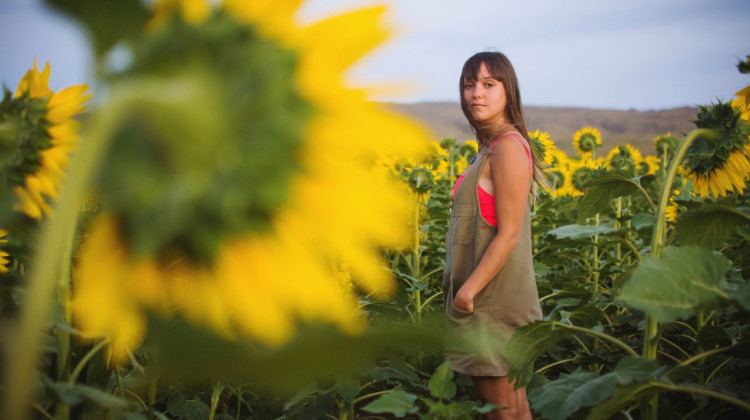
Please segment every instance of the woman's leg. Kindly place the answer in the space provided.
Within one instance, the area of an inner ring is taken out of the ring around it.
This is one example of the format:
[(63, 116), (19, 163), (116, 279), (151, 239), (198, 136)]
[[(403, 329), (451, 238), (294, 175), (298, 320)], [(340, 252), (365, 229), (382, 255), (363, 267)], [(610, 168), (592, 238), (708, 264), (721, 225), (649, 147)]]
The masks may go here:
[(492, 420), (532, 420), (531, 414), (525, 388), (513, 389), (513, 383), (509, 383), (506, 376), (501, 377), (483, 376), (473, 376), (472, 379), (479, 396), (483, 403), (490, 403), (502, 408), (487, 414), (487, 419)]

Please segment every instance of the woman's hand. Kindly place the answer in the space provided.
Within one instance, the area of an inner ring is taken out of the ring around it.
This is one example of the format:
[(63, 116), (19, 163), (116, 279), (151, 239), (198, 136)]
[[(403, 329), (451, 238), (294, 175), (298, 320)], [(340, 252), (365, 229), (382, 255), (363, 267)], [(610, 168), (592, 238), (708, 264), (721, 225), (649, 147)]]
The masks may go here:
[(474, 297), (465, 287), (461, 287), (454, 298), (453, 303), (454, 307), (459, 311), (464, 312), (474, 312)]

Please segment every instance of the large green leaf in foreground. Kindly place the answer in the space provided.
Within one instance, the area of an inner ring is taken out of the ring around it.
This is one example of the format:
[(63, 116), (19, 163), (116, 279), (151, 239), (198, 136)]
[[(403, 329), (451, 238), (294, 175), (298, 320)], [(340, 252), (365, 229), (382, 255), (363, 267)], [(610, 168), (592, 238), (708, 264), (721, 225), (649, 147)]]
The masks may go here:
[(681, 242), (690, 245), (699, 245), (707, 248), (714, 249), (726, 241), (728, 237), (737, 232), (738, 227), (743, 225), (750, 224), (750, 217), (744, 212), (737, 208), (725, 205), (704, 205), (697, 209), (680, 216), (677, 231)]
[(529, 398), (534, 409), (550, 420), (558, 420), (567, 419), (581, 408), (595, 405), (611, 397), (618, 387), (651, 380), (663, 372), (666, 368), (657, 368), (656, 362), (630, 356), (622, 359), (617, 365), (614, 371), (600, 376), (578, 369), (569, 375), (548, 383), (541, 387), (530, 392)]
[(729, 261), (722, 255), (703, 248), (695, 247), (667, 247), (662, 250), (660, 257), (649, 256), (642, 261), (633, 272), (632, 276), (622, 288), (620, 299), (630, 306), (653, 316), (660, 322), (669, 322), (679, 319), (689, 318), (696, 309), (711, 307), (728, 295), (719, 287), (729, 266)]

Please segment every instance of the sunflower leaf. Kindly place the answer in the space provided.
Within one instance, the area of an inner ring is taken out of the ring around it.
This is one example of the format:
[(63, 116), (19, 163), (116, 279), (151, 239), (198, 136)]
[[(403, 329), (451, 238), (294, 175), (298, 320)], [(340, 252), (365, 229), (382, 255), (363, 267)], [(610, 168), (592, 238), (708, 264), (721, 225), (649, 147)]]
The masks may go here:
[(729, 266), (729, 262), (724, 256), (699, 247), (667, 247), (662, 250), (660, 257), (648, 256), (636, 267), (628, 281), (623, 285), (620, 299), (630, 306), (653, 316), (660, 322), (669, 322), (690, 317), (695, 310), (714, 306), (720, 299), (729, 297), (719, 286)]
[(428, 384), (430, 391), (430, 393), (433, 397), (441, 399), (450, 399), (454, 397), (457, 389), (453, 379), (454, 375), (449, 362), (447, 361), (440, 365), (433, 375), (431, 377)]
[(598, 235), (605, 235), (616, 231), (617, 229), (607, 225), (602, 225), (588, 226), (576, 224), (569, 225), (566, 225), (547, 232), (547, 234), (553, 235), (560, 239), (564, 239), (569, 238), (573, 239), (588, 238)]
[(539, 411), (544, 417), (552, 420), (569, 418), (574, 413), (584, 407), (592, 406), (613, 396), (618, 387), (644, 382), (656, 377), (665, 371), (666, 367), (657, 367), (656, 362), (636, 357), (629, 356), (622, 359), (617, 365), (614, 371), (600, 376), (578, 369), (570, 375), (548, 383), (529, 393), (529, 398), (535, 410)]
[(735, 208), (721, 205), (706, 205), (687, 212), (679, 218), (677, 226), (677, 232), (682, 243), (689, 245), (699, 245), (710, 249), (714, 249), (720, 245), (730, 236), (736, 232), (738, 227), (744, 224), (750, 224), (750, 216), (742, 212)]
[(402, 417), (409, 413), (415, 413), (419, 410), (419, 406), (415, 405), (415, 403), (417, 396), (401, 390), (395, 390), (383, 395), (365, 406), (363, 410), (375, 413), (390, 413), (398, 417)]
[(556, 328), (551, 322), (536, 322), (516, 329), (514, 333), (509, 340), (506, 347), (506, 356), (511, 367), (508, 376), (509, 380), (516, 379), (519, 386), (526, 386), (532, 378), (534, 361), (545, 352), (561, 340), (572, 334), (572, 330), (564, 328)]
[(597, 176), (588, 181), (583, 187), (584, 193), (579, 202), (578, 209), (578, 220), (581, 221), (594, 216), (598, 213), (605, 213), (609, 211), (611, 201), (615, 198), (634, 194), (639, 191), (639, 184), (635, 181), (624, 171), (617, 170), (607, 172), (603, 175)]

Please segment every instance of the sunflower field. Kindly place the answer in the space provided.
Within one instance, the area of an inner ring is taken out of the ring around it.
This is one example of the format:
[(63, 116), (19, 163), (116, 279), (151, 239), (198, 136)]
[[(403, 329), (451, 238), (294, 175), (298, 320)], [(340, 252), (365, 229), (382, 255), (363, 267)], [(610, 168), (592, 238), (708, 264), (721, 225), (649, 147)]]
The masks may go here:
[[(358, 10), (300, 27), (293, 19), (300, 1), (178, 0), (112, 2), (106, 9), (94, 1), (46, 0), (47, 5), (68, 15), (91, 35), (97, 85), (49, 89), (54, 63), (33, 63), (14, 91), (4, 87), (0, 107), (0, 251), (1, 417), (9, 419), (472, 419), (498, 407), (481, 405), (468, 377), (454, 374), (443, 358), (442, 301), (442, 275), (452, 186), (477, 151), (475, 141), (435, 140), (434, 134), (343, 83), (345, 70), (388, 37), (379, 7)], [(525, 387), (537, 419), (750, 419), (750, 200), (744, 193), (750, 174), (750, 85), (731, 100), (696, 108), (695, 131), (656, 137), (652, 151), (619, 144), (604, 156), (596, 153), (605, 140), (595, 127), (582, 127), (572, 139), (551, 139), (542, 127), (528, 135), (544, 161), (551, 188), (539, 191), (532, 212), (535, 270), (545, 319), (517, 330), (506, 347), (512, 378)], [(572, 140), (577, 155), (568, 157), (555, 143)], [(737, 67), (747, 74), (750, 58)]]

